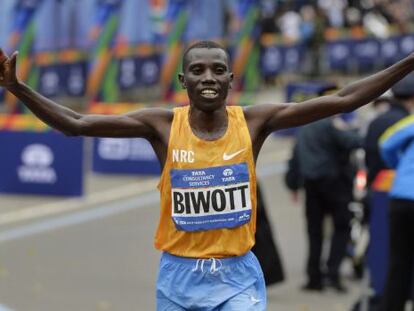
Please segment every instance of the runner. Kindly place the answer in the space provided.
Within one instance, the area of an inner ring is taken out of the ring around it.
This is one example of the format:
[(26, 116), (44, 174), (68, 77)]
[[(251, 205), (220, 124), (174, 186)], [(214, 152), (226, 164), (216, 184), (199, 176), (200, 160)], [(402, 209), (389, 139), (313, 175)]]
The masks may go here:
[(413, 54), (385, 70), (343, 88), (336, 93), (299, 103), (264, 104), (248, 107), (226, 106), (226, 99), (233, 79), (226, 51), (219, 45), (210, 41), (201, 41), (189, 47), (183, 55), (183, 72), (178, 75), (183, 87), (187, 89), (190, 106), (172, 109), (147, 108), (120, 115), (93, 115), (81, 114), (59, 105), (35, 92), (16, 77), (16, 52), (10, 57), (0, 51), (0, 84), (17, 97), (39, 118), (52, 127), (70, 136), (119, 137), (144, 137), (151, 143), (163, 169), (159, 185), (161, 204), (160, 220), (155, 239), (155, 247), (162, 251), (157, 289), (157, 310), (266, 310), (266, 296), (263, 275), (257, 260), (250, 250), (254, 244), (254, 235), (256, 223), (256, 185), (255, 164), (260, 150), (266, 138), (275, 130), (301, 125), (332, 115), (353, 110), (372, 101), (414, 69), (414, 58)]

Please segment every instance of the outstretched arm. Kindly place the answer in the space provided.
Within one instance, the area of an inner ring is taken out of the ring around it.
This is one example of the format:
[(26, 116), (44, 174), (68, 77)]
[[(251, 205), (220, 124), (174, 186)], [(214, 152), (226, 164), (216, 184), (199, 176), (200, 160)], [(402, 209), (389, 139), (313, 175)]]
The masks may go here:
[(158, 128), (162, 124), (168, 123), (171, 116), (171, 112), (164, 109), (141, 109), (137, 111), (121, 115), (93, 115), (81, 114), (60, 105), (44, 97), (17, 79), (16, 74), (16, 67), (17, 51), (9, 58), (0, 48), (0, 86), (4, 87), (22, 101), (37, 117), (50, 126), (68, 135), (100, 136), (111, 137), (143, 137), (150, 140), (160, 138)]
[(331, 95), (323, 96), (299, 103), (289, 104), (271, 104), (254, 106), (246, 110), (246, 117), (260, 128), (259, 132), (268, 134), (276, 130), (305, 124), (339, 113), (348, 112), (367, 104), (382, 94), (409, 73), (414, 70), (414, 53), (397, 63), (383, 70), (364, 79), (359, 80), (343, 88), (337, 92)]

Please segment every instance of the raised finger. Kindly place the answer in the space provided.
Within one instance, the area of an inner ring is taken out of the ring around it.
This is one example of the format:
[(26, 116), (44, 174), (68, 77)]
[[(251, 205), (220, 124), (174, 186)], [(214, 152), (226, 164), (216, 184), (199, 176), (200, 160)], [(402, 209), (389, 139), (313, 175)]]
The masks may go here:
[(0, 64), (1, 64), (7, 60), (8, 58), (7, 54), (0, 48)]
[(14, 70), (15, 72), (17, 57), (18, 55), (18, 51), (16, 51), (11, 55), (10, 60), (13, 72)]

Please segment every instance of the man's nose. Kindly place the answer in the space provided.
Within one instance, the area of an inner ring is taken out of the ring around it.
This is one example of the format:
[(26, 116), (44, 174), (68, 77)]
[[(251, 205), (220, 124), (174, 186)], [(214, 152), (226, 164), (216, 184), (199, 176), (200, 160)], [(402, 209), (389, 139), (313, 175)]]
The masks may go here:
[(212, 71), (210, 70), (206, 70), (204, 75), (203, 78), (202, 82), (207, 83), (215, 83), (216, 80)]

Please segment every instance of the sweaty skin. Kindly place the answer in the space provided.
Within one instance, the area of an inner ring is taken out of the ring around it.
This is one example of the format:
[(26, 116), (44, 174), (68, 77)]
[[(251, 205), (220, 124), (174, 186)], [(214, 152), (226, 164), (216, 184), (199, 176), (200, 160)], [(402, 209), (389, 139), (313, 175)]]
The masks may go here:
[[(120, 137), (141, 137), (147, 139), (153, 147), (162, 167), (165, 163), (173, 114), (171, 110), (156, 108), (147, 108), (119, 115), (104, 115), (82, 114), (61, 106), (32, 90), (16, 77), (16, 66), (17, 52), (9, 57), (0, 48), (0, 86), (4, 87), (18, 98), (43, 122), (69, 136)], [(351, 111), (370, 102), (385, 92), (393, 85), (414, 69), (414, 53), (392, 66), (366, 78), (357, 81), (332, 94), (316, 98), (299, 103), (267, 104), (254, 105), (243, 109), (253, 145), (254, 159), (256, 161), (260, 150), (267, 136), (275, 130), (306, 124), (328, 116)], [(215, 140), (223, 136), (227, 128), (226, 98), (233, 79), (229, 66), (229, 61), (226, 52), (219, 48), (193, 48), (187, 53), (184, 60), (184, 70), (179, 75), (179, 80), (187, 92), (190, 102), (190, 125), (194, 134), (203, 140)]]

